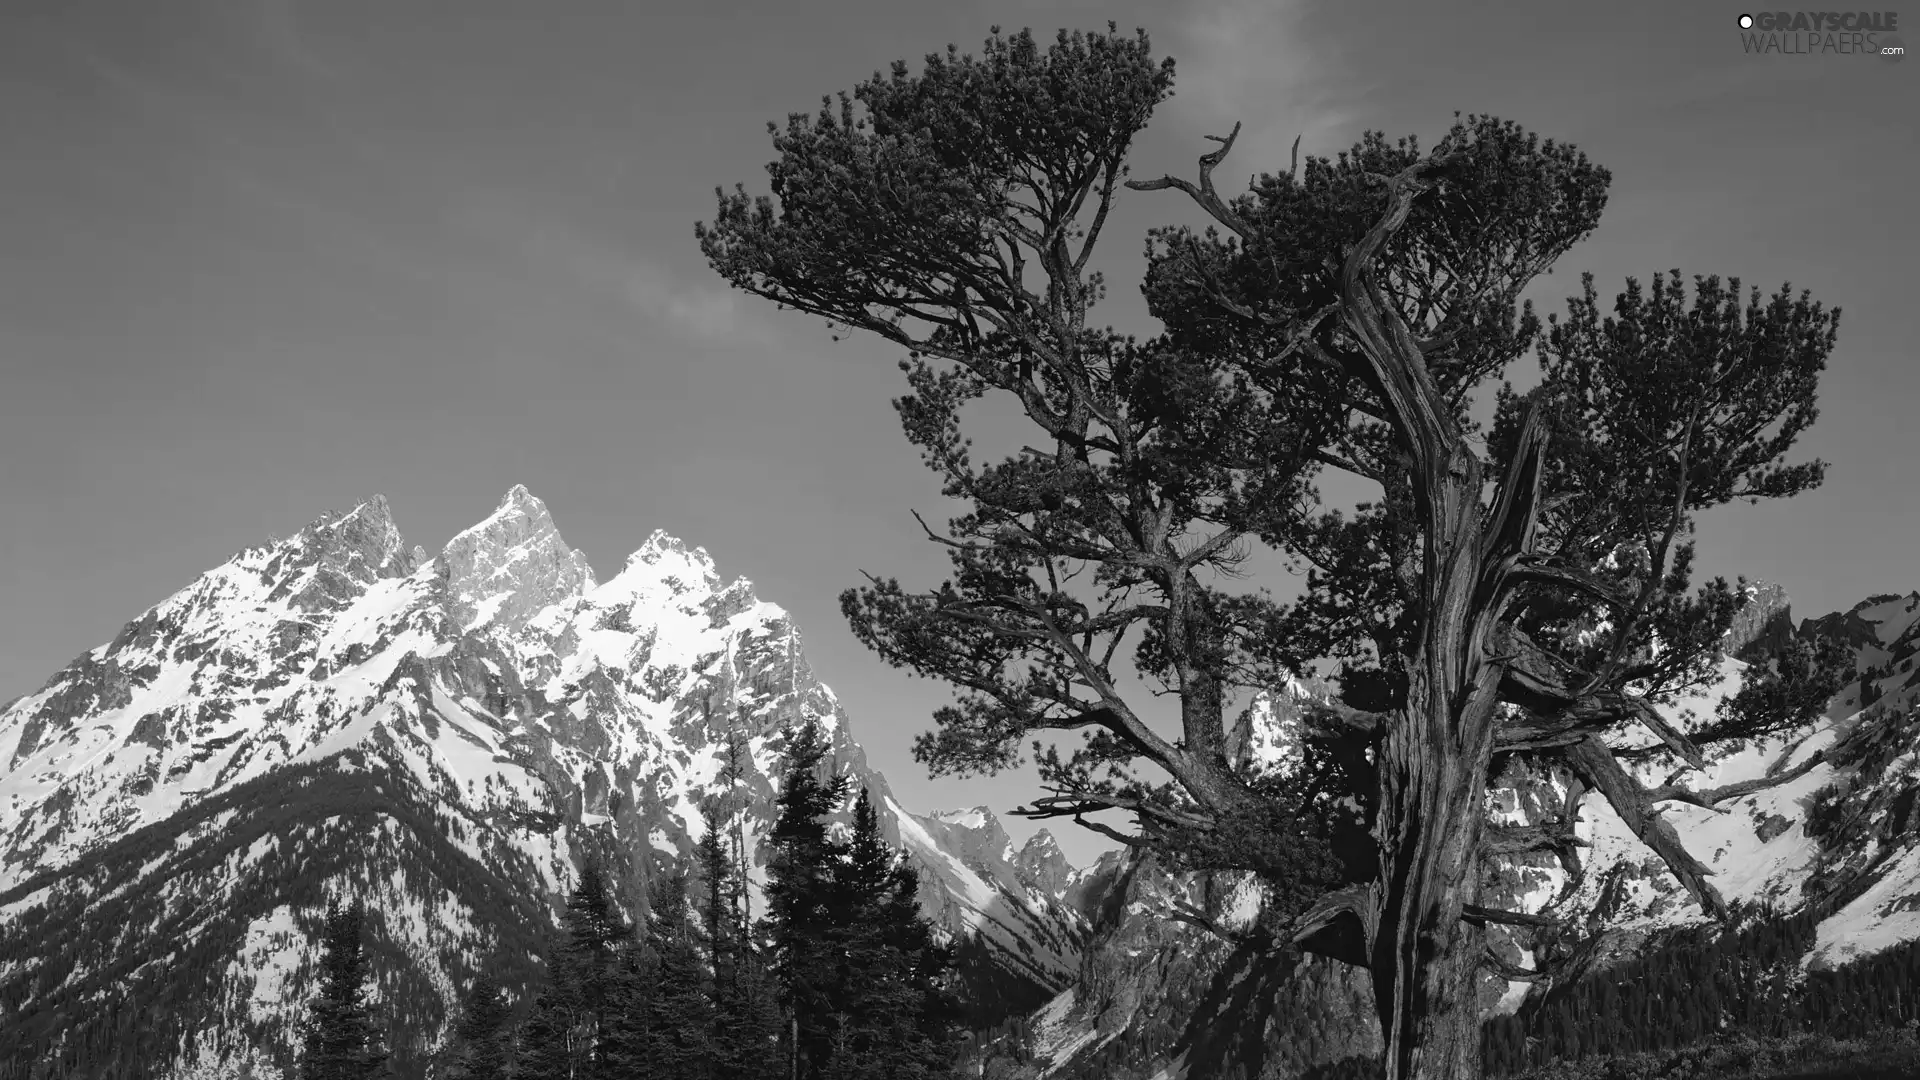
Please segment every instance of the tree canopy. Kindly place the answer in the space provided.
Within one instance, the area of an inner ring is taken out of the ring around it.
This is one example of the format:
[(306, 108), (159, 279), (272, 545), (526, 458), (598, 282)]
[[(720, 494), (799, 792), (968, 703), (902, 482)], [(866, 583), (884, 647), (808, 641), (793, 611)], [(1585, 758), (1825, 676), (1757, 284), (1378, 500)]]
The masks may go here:
[[(1769, 299), (1712, 276), (1631, 282), (1604, 319), (1592, 284), (1544, 327), (1520, 294), (1599, 224), (1611, 176), (1576, 149), (1490, 116), (1461, 116), (1432, 149), (1372, 132), (1335, 158), (1309, 156), (1225, 199), (1211, 179), (1240, 131), (1217, 137), (1194, 179), (1125, 180), (1131, 142), (1172, 89), (1174, 64), (1110, 25), (1108, 34), (1061, 33), (1052, 46), (995, 30), (979, 56), (933, 54), (916, 75), (902, 62), (773, 132), (772, 194), (720, 193), (716, 220), (695, 230), (711, 265), (734, 286), (903, 347), (909, 392), (895, 402), (907, 436), (965, 511), (928, 536), (949, 552), (951, 578), (919, 592), (878, 576), (841, 600), (856, 635), (887, 660), (956, 687), (915, 750), (934, 774), (990, 772), (1017, 764), (1030, 741), (1045, 788), (1031, 813), (1068, 816), (1130, 844), (1195, 853), (1264, 874), (1293, 941), (1371, 970), (1393, 1076), (1472, 1076), (1480, 1050), (1473, 1000), (1486, 923), (1542, 928), (1551, 915), (1492, 911), (1475, 903), (1482, 859), (1551, 850), (1580, 879), (1571, 818), (1516, 830), (1487, 825), (1482, 804), (1494, 757), (1522, 754), (1603, 796), (1709, 912), (1725, 906), (1654, 804), (1671, 798), (1708, 805), (1741, 792), (1644, 785), (1622, 764), (1642, 757), (1702, 768), (1704, 744), (1780, 732), (1812, 720), (1832, 690), (1831, 656), (1801, 644), (1749, 669), (1746, 685), (1713, 720), (1687, 728), (1660, 711), (1713, 677), (1745, 583), (1693, 582), (1696, 515), (1736, 499), (1786, 498), (1820, 482), (1822, 463), (1785, 460), (1808, 424), (1839, 314), (1784, 286)], [(1106, 286), (1089, 261), (1115, 200), (1126, 190), (1182, 192), (1211, 222), (1150, 232), (1143, 295), (1164, 331), (1143, 341), (1089, 322)], [(1230, 706), (1311, 672), (1333, 675), (1340, 691), (1309, 705), (1303, 766), (1264, 775), (1227, 753)], [(992, 393), (1016, 403), (1045, 445), (976, 464), (963, 423), (965, 406)], [(1255, 542), (1307, 570), (1296, 602), (1228, 586)], [(1355, 804), (1371, 829), (1372, 859), (1338, 860), (1331, 842)], [(1328, 506), (1320, 485), (1339, 472), (1379, 489), (1357, 507)], [(1503, 381), (1529, 353), (1540, 357), (1540, 381), (1523, 391)], [(1175, 704), (1177, 735), (1163, 734), (1146, 703), (1159, 695)], [(1135, 815), (1133, 835), (1083, 816), (1108, 808)], [(1083, 742), (1065, 757), (1033, 736), (1078, 731)], [(1472, 410), (1491, 388), (1494, 422), (1483, 431)]]

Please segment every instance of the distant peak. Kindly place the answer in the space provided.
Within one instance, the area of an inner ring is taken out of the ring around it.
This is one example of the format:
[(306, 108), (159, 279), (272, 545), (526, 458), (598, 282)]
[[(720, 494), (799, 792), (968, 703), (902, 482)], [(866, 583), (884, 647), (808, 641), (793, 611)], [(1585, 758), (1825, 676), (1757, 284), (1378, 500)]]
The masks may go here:
[(1920, 593), (1911, 593), (1903, 595), (1897, 593), (1873, 594), (1850, 608), (1849, 614), (1862, 612), (1870, 608), (1896, 601), (1912, 599), (1920, 597)]
[(404, 555), (404, 546), (384, 495), (375, 494), (344, 513), (328, 511), (283, 541), (273, 540), (270, 546), (286, 550), (331, 551), (338, 549), (356, 551), (372, 565), (383, 565), (396, 555)]
[(669, 555), (685, 557), (711, 565), (712, 560), (704, 548), (696, 547), (689, 549), (685, 542), (663, 530), (655, 529), (642, 546), (629, 557), (629, 564), (640, 562), (652, 564)]
[(969, 830), (983, 830), (996, 835), (1002, 833), (997, 818), (989, 807), (983, 805), (970, 808), (935, 810), (927, 817), (954, 827)]
[(683, 585), (717, 589), (721, 583), (714, 561), (704, 548), (688, 546), (685, 542), (663, 530), (655, 529), (641, 546), (628, 557), (620, 576), (633, 580), (649, 578), (676, 578)]
[(488, 517), (453, 537), (439, 555), (453, 608), (461, 623), (472, 626), (487, 620), (505, 627), (516, 627), (538, 610), (567, 597), (580, 595), (594, 583), (592, 573), (583, 556), (567, 547), (544, 504), (520, 484), (513, 485)]
[(523, 515), (551, 523), (551, 518), (543, 502), (531, 494), (524, 485), (515, 484), (507, 491), (498, 504), (492, 517)]
[(352, 509), (345, 512), (329, 511), (323, 513), (297, 533), (296, 537), (304, 535), (312, 536), (325, 531), (336, 529), (351, 522), (378, 527), (392, 526), (392, 517), (390, 507), (385, 495), (376, 494), (354, 505)]

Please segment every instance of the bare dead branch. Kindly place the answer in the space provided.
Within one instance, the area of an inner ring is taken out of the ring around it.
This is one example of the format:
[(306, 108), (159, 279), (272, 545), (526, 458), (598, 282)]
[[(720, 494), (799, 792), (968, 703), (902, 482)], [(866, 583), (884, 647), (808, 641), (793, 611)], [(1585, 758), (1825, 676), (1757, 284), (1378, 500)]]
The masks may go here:
[(1750, 780), (1742, 781), (1699, 792), (1680, 786), (1670, 784), (1647, 790), (1648, 801), (1678, 801), (1706, 809), (1719, 810), (1718, 803), (1775, 787), (1798, 779), (1825, 760), (1825, 750), (1819, 750), (1810, 755), (1806, 760), (1786, 771)]
[(1115, 794), (1068, 794), (1036, 798), (1030, 807), (1013, 811), (1021, 816), (1037, 820), (1059, 817), (1078, 817), (1083, 814), (1116, 809), (1155, 819), (1167, 825), (1197, 831), (1212, 831), (1216, 826), (1213, 820), (1204, 816), (1185, 813), (1138, 799)]
[(1343, 733), (1370, 738), (1383, 731), (1392, 718), (1388, 714), (1357, 709), (1338, 702), (1315, 702), (1308, 703), (1303, 712), (1303, 719), (1327, 733)]
[[(1488, 597), (1497, 596), (1502, 585), (1500, 578), (1511, 572), (1505, 560), (1525, 556), (1531, 549), (1545, 467), (1545, 451), (1549, 433), (1541, 403), (1536, 399), (1530, 406), (1523, 422), (1513, 459), (1482, 535), (1481, 560), (1494, 569), (1494, 578), (1482, 586)], [(1497, 619), (1501, 605), (1494, 604), (1486, 609)]]
[(1152, 180), (1143, 181), (1129, 180), (1124, 183), (1129, 189), (1143, 191), (1174, 189), (1184, 192), (1219, 222), (1250, 244), (1256, 240), (1251, 229), (1217, 194), (1212, 179), (1213, 171), (1227, 155), (1241, 129), (1241, 124), (1237, 121), (1228, 136), (1205, 136), (1208, 140), (1220, 143), (1220, 148), (1199, 157), (1198, 184), (1168, 175)]
[(1564, 751), (1569, 762), (1586, 783), (1603, 794), (1615, 811), (1640, 840), (1659, 855), (1680, 882), (1708, 914), (1718, 918), (1725, 916), (1726, 906), (1718, 892), (1706, 879), (1714, 874), (1688, 852), (1670, 822), (1653, 807), (1648, 793), (1622, 768), (1606, 745), (1597, 738), (1590, 737), (1568, 745)]

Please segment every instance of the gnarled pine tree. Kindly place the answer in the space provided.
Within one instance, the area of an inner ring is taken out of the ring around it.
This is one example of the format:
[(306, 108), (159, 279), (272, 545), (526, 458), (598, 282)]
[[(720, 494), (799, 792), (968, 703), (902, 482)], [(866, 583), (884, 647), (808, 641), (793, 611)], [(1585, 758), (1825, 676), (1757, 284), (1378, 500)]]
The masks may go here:
[[(1701, 278), (1689, 308), (1678, 280), (1628, 292), (1604, 321), (1590, 291), (1545, 336), (1518, 294), (1597, 224), (1609, 176), (1575, 151), (1486, 116), (1459, 121), (1430, 155), (1373, 134), (1338, 160), (1313, 158), (1224, 201), (1210, 179), (1234, 140), (1203, 158), (1197, 182), (1169, 177), (1124, 188), (1183, 190), (1216, 225), (1154, 232), (1145, 293), (1165, 333), (1143, 342), (1088, 323), (1105, 286), (1089, 259), (1124, 179), (1130, 142), (1172, 88), (1172, 61), (1155, 64), (1145, 36), (1062, 34), (1051, 48), (995, 30), (981, 57), (933, 54), (916, 76), (902, 62), (773, 134), (772, 197), (721, 192), (716, 222), (695, 229), (709, 262), (734, 286), (902, 346), (911, 393), (896, 402), (908, 437), (969, 510), (929, 537), (948, 548), (955, 575), (927, 593), (879, 579), (842, 597), (856, 634), (889, 661), (957, 687), (915, 749), (937, 775), (1013, 765), (1033, 733), (1080, 731), (1085, 744), (1067, 758), (1033, 743), (1047, 795), (1031, 813), (1072, 817), (1130, 844), (1180, 850), (1263, 873), (1295, 943), (1370, 969), (1392, 1078), (1478, 1076), (1479, 1025), (1474, 992), (1488, 922), (1547, 931), (1551, 915), (1496, 912), (1476, 904), (1481, 859), (1552, 850), (1579, 876), (1570, 820), (1519, 830), (1488, 828), (1482, 803), (1495, 756), (1527, 753), (1599, 790), (1710, 912), (1725, 906), (1653, 805), (1673, 798), (1707, 806), (1752, 788), (1644, 787), (1619, 762), (1664, 754), (1698, 769), (1706, 741), (1760, 736), (1811, 720), (1833, 682), (1805, 647), (1750, 670), (1749, 685), (1716, 720), (1689, 733), (1657, 710), (1710, 676), (1741, 597), (1723, 580), (1692, 589), (1692, 516), (1733, 499), (1786, 497), (1818, 483), (1822, 466), (1780, 464), (1807, 423), (1838, 315), (1786, 292), (1742, 306), (1739, 284)], [(1307, 767), (1287, 775), (1252, 773), (1229, 760), (1225, 718), (1232, 698), (1339, 661), (1342, 695), (1312, 710)], [(961, 408), (996, 391), (1017, 404), (1049, 445), (981, 466), (970, 459)], [(1310, 566), (1305, 595), (1292, 606), (1216, 584), (1256, 539)], [(1504, 388), (1485, 456), (1468, 413), (1473, 393), (1538, 346), (1545, 379), (1525, 395)], [(1321, 509), (1317, 481), (1331, 469), (1378, 484), (1381, 495), (1349, 516)], [(1136, 672), (1177, 704), (1178, 737), (1165, 737), (1114, 662), (1126, 643)], [(1370, 817), (1373, 858), (1343, 863), (1331, 848), (1346, 795)], [(1081, 816), (1108, 808), (1135, 814), (1136, 835)]]

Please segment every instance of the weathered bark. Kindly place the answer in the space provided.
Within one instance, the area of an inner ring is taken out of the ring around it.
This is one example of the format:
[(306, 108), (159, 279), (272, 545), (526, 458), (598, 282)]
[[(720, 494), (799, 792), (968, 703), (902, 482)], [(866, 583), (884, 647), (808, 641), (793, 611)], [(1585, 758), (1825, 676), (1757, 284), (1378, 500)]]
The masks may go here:
[(1349, 254), (1342, 279), (1342, 316), (1362, 347), (1375, 385), (1414, 466), (1414, 499), (1425, 538), (1419, 604), (1420, 639), (1407, 664), (1406, 701), (1381, 741), (1375, 835), (1380, 860), (1374, 895), (1377, 914), (1369, 961), (1384, 1041), (1387, 1080), (1467, 1080), (1481, 1075), (1477, 975), (1484, 951), (1483, 928), (1462, 920), (1462, 908), (1477, 901), (1477, 863), (1484, 818), (1482, 802), (1494, 744), (1494, 718), (1505, 664), (1486, 660), (1504, 574), (1530, 546), (1538, 497), (1540, 436), (1537, 418), (1530, 418), (1504, 489), (1490, 514), (1481, 507), (1482, 463), (1467, 445), (1432, 380), (1411, 330), (1382, 297), (1368, 265), (1392, 232), (1404, 223), (1414, 198), (1430, 185), (1431, 162), (1408, 169), (1392, 181), (1387, 214)]
[(1375, 901), (1379, 910), (1370, 961), (1385, 1047), (1388, 1080), (1473, 1078), (1480, 1075), (1480, 1020), (1477, 1007), (1477, 973), (1484, 947), (1481, 929), (1461, 920), (1463, 906), (1477, 902), (1477, 858), (1484, 818), (1482, 800), (1493, 747), (1493, 721), (1500, 668), (1482, 663), (1473, 602), (1480, 581), (1478, 467), (1462, 449), (1452, 484), (1441, 485), (1436, 513), (1451, 527), (1433, 534), (1428, 546), (1429, 609), (1421, 646), (1411, 666), (1405, 706), (1382, 741), (1375, 835), (1381, 861)]

